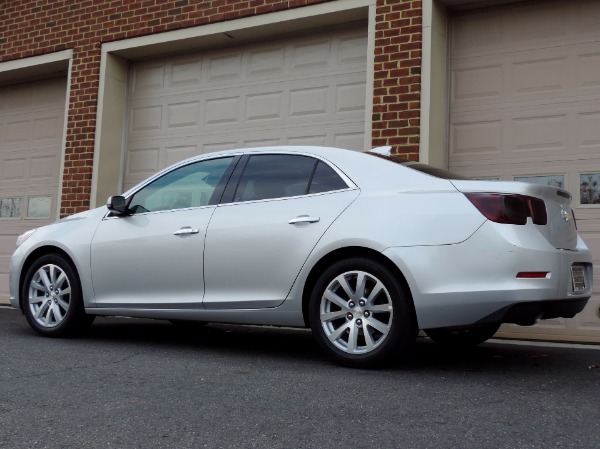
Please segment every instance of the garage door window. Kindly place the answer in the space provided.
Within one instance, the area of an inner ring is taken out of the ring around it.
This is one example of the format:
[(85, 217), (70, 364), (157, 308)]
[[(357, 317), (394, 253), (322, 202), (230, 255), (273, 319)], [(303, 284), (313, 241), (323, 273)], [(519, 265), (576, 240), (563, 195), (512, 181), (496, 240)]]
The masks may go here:
[(19, 197), (5, 197), (0, 199), (0, 219), (13, 218), (21, 218), (21, 205), (22, 199)]
[(44, 218), (50, 218), (51, 214), (52, 202), (52, 196), (34, 196), (28, 198), (27, 213), (27, 218), (37, 219)]

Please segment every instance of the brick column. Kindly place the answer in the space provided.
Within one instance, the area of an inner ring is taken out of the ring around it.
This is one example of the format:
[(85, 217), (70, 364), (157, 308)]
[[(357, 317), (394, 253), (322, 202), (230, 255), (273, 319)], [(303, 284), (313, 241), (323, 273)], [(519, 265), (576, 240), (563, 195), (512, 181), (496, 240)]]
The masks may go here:
[(394, 154), (406, 160), (418, 160), (420, 124), (420, 80), (422, 33), (422, 0), (378, 0), (376, 12), (374, 87), (372, 126), (372, 138), (373, 146), (392, 145)]

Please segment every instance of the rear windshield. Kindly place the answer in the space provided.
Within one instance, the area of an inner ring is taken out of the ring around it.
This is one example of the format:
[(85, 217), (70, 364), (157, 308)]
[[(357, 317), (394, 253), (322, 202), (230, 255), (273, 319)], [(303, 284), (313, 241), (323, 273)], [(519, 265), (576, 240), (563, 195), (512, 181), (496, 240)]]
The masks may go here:
[(402, 165), (429, 175), (448, 180), (469, 180), (471, 178), (442, 169), (421, 163), (403, 160), (397, 157), (367, 152), (367, 154), (377, 157)]
[(405, 162), (401, 164), (410, 168), (442, 179), (453, 180), (467, 180), (471, 179), (471, 178), (451, 172), (450, 171), (438, 168), (425, 164), (410, 162)]

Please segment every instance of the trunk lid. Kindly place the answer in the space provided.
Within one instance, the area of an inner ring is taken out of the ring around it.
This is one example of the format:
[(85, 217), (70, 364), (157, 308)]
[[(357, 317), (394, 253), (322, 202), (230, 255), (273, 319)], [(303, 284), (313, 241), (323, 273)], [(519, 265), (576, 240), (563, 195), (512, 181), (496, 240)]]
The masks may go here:
[(525, 195), (542, 199), (545, 205), (547, 214), (547, 225), (535, 225), (529, 221), (527, 225), (536, 226), (540, 233), (556, 248), (561, 249), (574, 250), (577, 245), (577, 233), (575, 219), (571, 206), (571, 194), (566, 190), (551, 186), (509, 181), (492, 181), (450, 180), (460, 192), (478, 192)]

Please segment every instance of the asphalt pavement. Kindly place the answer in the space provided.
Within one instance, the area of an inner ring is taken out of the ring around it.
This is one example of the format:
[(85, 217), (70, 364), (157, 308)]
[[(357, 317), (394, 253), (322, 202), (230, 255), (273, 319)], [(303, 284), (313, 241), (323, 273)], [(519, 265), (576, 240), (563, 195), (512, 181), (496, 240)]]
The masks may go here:
[(0, 307), (0, 448), (455, 448), (600, 448), (600, 346), (519, 344), (495, 340), (466, 351), (448, 351), (421, 337), (410, 355), (395, 366), (381, 370), (357, 370), (336, 366), (320, 353), (308, 330), (215, 325), (206, 325), (187, 331), (167, 322), (119, 318), (99, 318), (87, 334), (75, 339), (47, 339), (32, 333), (19, 311)]

